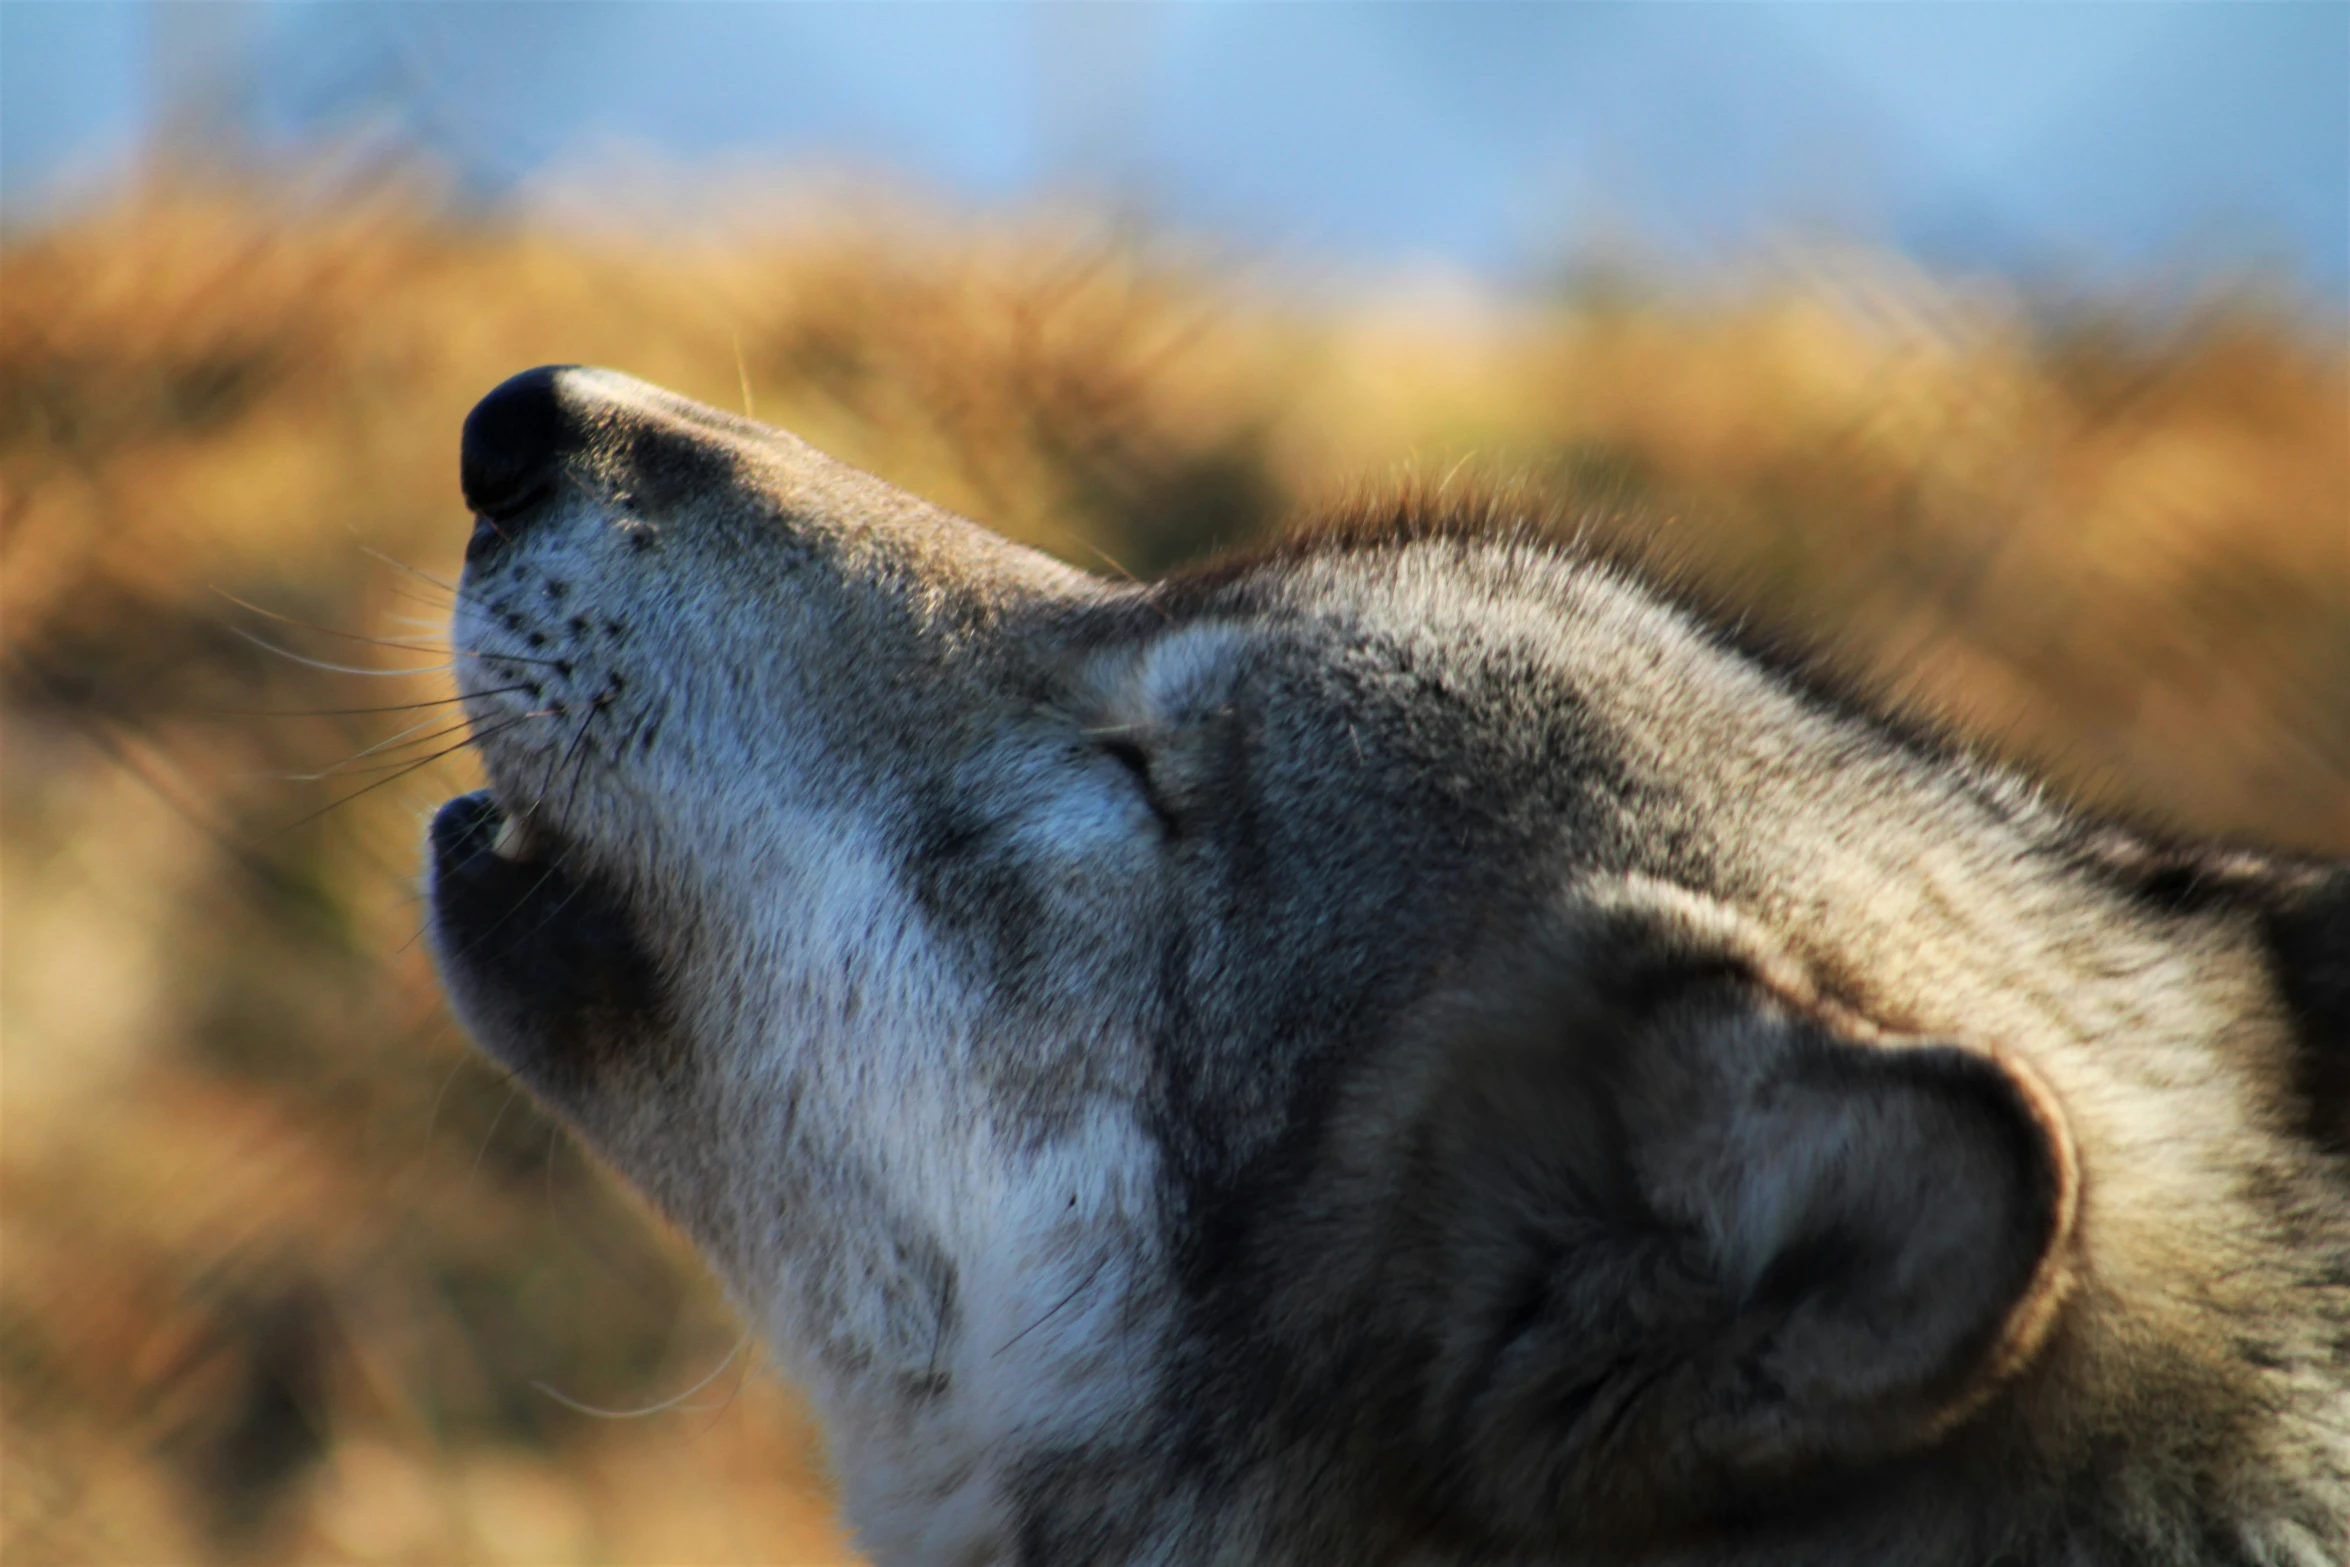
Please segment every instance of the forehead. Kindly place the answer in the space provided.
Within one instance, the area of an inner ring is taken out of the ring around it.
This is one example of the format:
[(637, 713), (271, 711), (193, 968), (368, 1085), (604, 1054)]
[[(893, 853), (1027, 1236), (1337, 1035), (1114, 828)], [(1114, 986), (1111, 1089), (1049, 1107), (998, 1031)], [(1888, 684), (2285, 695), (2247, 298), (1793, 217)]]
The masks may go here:
[(1436, 644), (1464, 655), (1514, 648), (1539, 664), (1598, 650), (1612, 640), (1719, 661), (1724, 655), (1694, 622), (1664, 605), (1644, 583), (1612, 566), (1537, 542), (1471, 536), (1379, 543), (1350, 539), (1300, 543), (1162, 584), (1151, 595), (1163, 613), (1180, 622), (1215, 620), (1288, 630), (1292, 639), (1325, 647), (1353, 640)]
[(1510, 736), (1549, 749), (1551, 761), (1591, 767), (1617, 745), (1669, 773), (1678, 759), (1655, 739), (1677, 725), (1735, 720), (1736, 729), (1775, 734), (1774, 745), (1888, 744), (1889, 738), (1789, 687), (1614, 568), (1535, 544), (1445, 538), (1378, 546), (1304, 547), (1164, 585), (1153, 601), (1179, 635), (1162, 637), (1167, 657), (1152, 650), (1145, 667), (1165, 668), (1164, 686), (1210, 688), (1219, 662), (1282, 680), (1298, 699), (1364, 720), (1380, 712), (1403, 717), (1429, 742)]

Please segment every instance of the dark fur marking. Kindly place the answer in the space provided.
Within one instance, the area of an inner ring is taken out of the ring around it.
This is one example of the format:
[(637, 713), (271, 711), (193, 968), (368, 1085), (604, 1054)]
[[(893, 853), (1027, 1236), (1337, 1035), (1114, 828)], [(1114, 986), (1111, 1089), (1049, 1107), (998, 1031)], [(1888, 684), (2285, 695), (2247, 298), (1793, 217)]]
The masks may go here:
[(2199, 845), (2154, 837), (2099, 822), (2082, 829), (2069, 844), (2074, 863), (2160, 918), (2189, 919), (2232, 916), (2249, 919), (2270, 959), (2272, 975), (2299, 1043), (2296, 1084), (2307, 1135), (2337, 1155), (2350, 1156), (2350, 866), (2224, 845)]
[(483, 793), (450, 801), (433, 819), (435, 937), (451, 973), (474, 976), (468, 984), (503, 1016), (484, 1041), (524, 1078), (561, 1103), (596, 1090), (598, 1079), (621, 1063), (665, 1070), (656, 1041), (669, 1039), (668, 1000), (658, 970), (637, 935), (630, 910), (596, 878), (566, 864), (571, 857), (557, 844), (543, 861), (513, 862), (496, 857), (488, 847), (504, 817)]
[(2306, 1106), (2310, 1133), (2336, 1154), (2350, 1156), (2350, 866), (2333, 866), (2308, 872), (2263, 911), (2263, 929), (2276, 962), (2276, 978), (2301, 1043), (2299, 1085)]

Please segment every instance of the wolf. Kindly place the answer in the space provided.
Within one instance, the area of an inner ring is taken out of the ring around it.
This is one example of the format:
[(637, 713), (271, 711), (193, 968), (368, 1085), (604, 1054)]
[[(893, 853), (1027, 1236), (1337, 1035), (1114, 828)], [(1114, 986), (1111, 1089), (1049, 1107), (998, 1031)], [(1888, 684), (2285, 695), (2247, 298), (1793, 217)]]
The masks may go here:
[(693, 1238), (819, 1410), (861, 1545), (883, 1563), (2298, 1564), (2350, 1561), (2350, 865), (2153, 836), (2063, 808), (2015, 777), (1881, 718), (1620, 558), (1575, 545), (1517, 501), (1426, 489), (1152, 584), (1106, 581), (1006, 541), (762, 426), (607, 371), (550, 366), (500, 385), (466, 419), (461, 479), (475, 520), (453, 623), (459, 685), (489, 785), (441, 807), (428, 835), (431, 930), (448, 995), (478, 1043)]

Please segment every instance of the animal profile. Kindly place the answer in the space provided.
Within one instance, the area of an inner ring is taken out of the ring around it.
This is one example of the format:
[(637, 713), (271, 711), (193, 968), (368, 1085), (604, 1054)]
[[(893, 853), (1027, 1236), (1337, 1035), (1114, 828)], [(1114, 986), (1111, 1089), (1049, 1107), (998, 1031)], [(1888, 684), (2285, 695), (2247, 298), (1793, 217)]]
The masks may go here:
[(433, 937), (449, 996), (478, 1042), (693, 1238), (821, 1413), (860, 1543), (890, 1563), (2326, 1564), (2350, 1553), (2350, 866), (2148, 836), (2061, 808), (2015, 777), (1891, 725), (1740, 641), (1662, 584), (1474, 496), (1424, 491), (1152, 584), (1107, 581), (1017, 546), (764, 427), (608, 372), (555, 366), (507, 381), (466, 422), (462, 481), (476, 519), (456, 614), (459, 682), (490, 784), (441, 808), (428, 844)]

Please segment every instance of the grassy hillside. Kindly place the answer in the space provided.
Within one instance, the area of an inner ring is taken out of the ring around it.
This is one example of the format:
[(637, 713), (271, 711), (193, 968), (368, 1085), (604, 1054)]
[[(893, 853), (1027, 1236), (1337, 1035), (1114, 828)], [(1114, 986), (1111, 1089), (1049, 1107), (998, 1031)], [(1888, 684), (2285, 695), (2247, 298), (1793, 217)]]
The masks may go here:
[(2350, 852), (2350, 369), (2340, 343), (2246, 297), (2187, 311), (2043, 310), (1868, 257), (1812, 256), (1696, 298), (1590, 286), (1509, 308), (1453, 295), (1321, 291), (1081, 221), (864, 212), (738, 236), (592, 241), (464, 214), (396, 182), (358, 197), (193, 189), (143, 195), (0, 251), (0, 564), (4, 564), (0, 1177), (0, 1556), (9, 1561), (833, 1561), (845, 1556), (808, 1426), (689, 1257), (455, 1037), (418, 946), (413, 861), (425, 814), (470, 779), (436, 646), (468, 522), (455, 488), (456, 431), (471, 401), (512, 370), (557, 359), (608, 364), (794, 428), (836, 454), (1096, 569), (1148, 573), (1272, 528), (1293, 508), (1404, 467), (1520, 475), (1575, 502), (1593, 526), (1647, 533), (1761, 620), (1827, 646), (1861, 678), (2096, 802), (2178, 825)]

